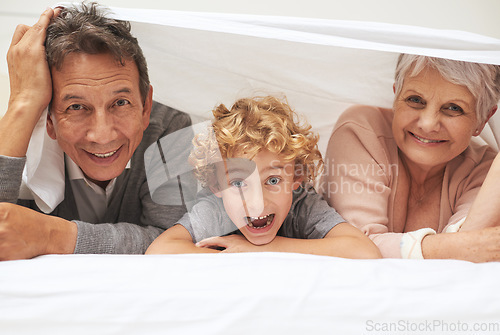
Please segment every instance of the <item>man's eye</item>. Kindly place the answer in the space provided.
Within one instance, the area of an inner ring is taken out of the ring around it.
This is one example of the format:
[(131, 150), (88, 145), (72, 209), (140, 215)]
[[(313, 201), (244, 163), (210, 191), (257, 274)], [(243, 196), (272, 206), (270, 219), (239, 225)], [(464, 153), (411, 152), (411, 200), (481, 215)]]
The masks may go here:
[(241, 188), (246, 184), (241, 180), (235, 180), (230, 182), (231, 186), (238, 187), (236, 188)]
[(277, 177), (272, 177), (268, 179), (266, 183), (269, 185), (277, 185), (281, 180), (281, 178)]
[(405, 99), (405, 100), (408, 105), (413, 108), (422, 108), (425, 106), (425, 102), (421, 97), (417, 96), (410, 96)]
[(73, 104), (68, 107), (68, 110), (77, 111), (81, 110), (83, 109), (83, 105), (79, 104)]
[(116, 104), (118, 106), (124, 106), (129, 104), (129, 101), (124, 99), (121, 99), (117, 101)]

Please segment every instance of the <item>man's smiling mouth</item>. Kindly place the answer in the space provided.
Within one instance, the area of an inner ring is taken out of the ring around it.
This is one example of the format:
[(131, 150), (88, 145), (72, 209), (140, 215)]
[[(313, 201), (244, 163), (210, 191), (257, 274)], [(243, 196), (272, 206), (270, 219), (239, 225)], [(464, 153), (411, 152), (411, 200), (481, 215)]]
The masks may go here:
[(100, 158), (106, 158), (111, 156), (117, 152), (117, 150), (114, 150), (114, 151), (106, 153), (101, 154), (97, 153), (92, 153), (92, 155), (93, 155)]

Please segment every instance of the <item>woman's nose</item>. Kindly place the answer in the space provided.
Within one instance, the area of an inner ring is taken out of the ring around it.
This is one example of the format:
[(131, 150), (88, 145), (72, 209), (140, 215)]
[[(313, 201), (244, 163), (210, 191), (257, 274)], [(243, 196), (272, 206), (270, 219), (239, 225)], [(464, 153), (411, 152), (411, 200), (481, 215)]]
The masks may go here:
[(419, 128), (420, 128), (427, 133), (435, 132), (439, 130), (440, 124), (440, 114), (438, 109), (437, 112), (434, 108), (428, 107), (421, 111), (421, 112), (419, 116), (418, 123)]

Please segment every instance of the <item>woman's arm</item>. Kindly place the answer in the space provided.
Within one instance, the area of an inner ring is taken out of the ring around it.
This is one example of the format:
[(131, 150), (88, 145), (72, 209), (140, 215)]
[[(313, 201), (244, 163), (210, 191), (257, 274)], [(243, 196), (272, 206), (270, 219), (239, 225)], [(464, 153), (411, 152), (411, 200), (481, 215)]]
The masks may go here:
[(277, 236), (273, 241), (267, 244), (258, 246), (252, 244), (242, 236), (236, 235), (209, 238), (202, 241), (197, 244), (200, 248), (215, 247), (222, 247), (226, 249), (222, 252), (290, 252), (341, 257), (348, 258), (381, 258), (380, 252), (373, 242), (360, 231), (356, 228), (347, 223), (343, 222), (332, 228), (323, 239), (300, 239)]
[(460, 231), (465, 231), (476, 230), (480, 228), (492, 227), (500, 225), (500, 189), (498, 186), (500, 179), (500, 154), (497, 154), (475, 199), (474, 200), (466, 219)]
[(146, 251), (146, 254), (172, 254), (195, 253), (215, 253), (220, 251), (214, 249), (197, 247), (193, 242), (190, 234), (186, 228), (179, 224), (178, 223), (164, 232), (153, 241)]
[(401, 257), (400, 245), (403, 234), (389, 232), (389, 204), (391, 200), (394, 175), (398, 173), (397, 162), (398, 150), (392, 139), (392, 131), (386, 118), (390, 115), (390, 111), (368, 106), (353, 106), (348, 109), (340, 116), (330, 138), (325, 158), (325, 172), (319, 190), (330, 205), (340, 213), (344, 219), (370, 237), (379, 249), (384, 257), (397, 258)]
[(422, 241), (422, 251), (424, 258), (435, 259), (457, 259), (475, 262), (500, 261), (500, 227), (491, 227), (473, 231), (450, 233), (445, 233), (434, 235), (426, 235)]
[(462, 227), (459, 232), (425, 236), (422, 242), (422, 251), (425, 258), (450, 258), (466, 260), (474, 262), (500, 261), (500, 189), (497, 184), (500, 179), (500, 153), (495, 158), (487, 175), (473, 203)]

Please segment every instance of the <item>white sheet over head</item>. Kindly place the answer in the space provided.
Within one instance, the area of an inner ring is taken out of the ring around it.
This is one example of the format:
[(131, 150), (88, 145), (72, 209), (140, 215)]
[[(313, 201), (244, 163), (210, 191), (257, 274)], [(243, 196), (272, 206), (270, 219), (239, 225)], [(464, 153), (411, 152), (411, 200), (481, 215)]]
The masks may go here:
[[(356, 103), (390, 107), (393, 99), (392, 84), (397, 57), (401, 52), (500, 65), (500, 40), (466, 32), (440, 30), (418, 27), (376, 23), (281, 17), (167, 11), (139, 9), (111, 8), (111, 15), (116, 18), (131, 21), (133, 34), (138, 38), (148, 62), (155, 100), (203, 119), (209, 118), (211, 109), (220, 103), (231, 104), (238, 98), (253, 95), (284, 95), (297, 113), (305, 116), (321, 137), (320, 150), (324, 152), (329, 135), (338, 116), (347, 106)], [(500, 113), (497, 113), (483, 132), (482, 138), (496, 149), (500, 140)], [(39, 195), (39, 201), (52, 205), (43, 207), (49, 210), (65, 190), (46, 184), (51, 191), (48, 195)], [(27, 163), (45, 156), (43, 151), (34, 152), (29, 150)], [(33, 134), (33, 142), (43, 133), (39, 131)], [(30, 180), (26, 178), (25, 182), (30, 188)]]

